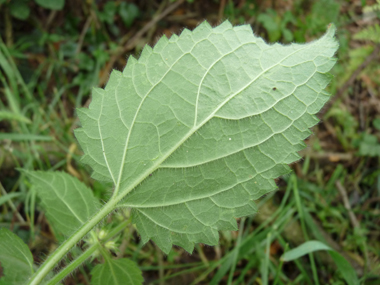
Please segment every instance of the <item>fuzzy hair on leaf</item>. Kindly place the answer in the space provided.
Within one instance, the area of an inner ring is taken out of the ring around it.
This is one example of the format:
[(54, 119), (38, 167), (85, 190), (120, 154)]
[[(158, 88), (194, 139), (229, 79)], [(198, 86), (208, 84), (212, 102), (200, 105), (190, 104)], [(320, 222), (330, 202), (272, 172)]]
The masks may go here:
[(145, 46), (138, 60), (130, 56), (123, 72), (113, 70), (105, 89), (94, 88), (90, 107), (77, 110), (82, 127), (75, 130), (75, 134), (84, 152), (82, 161), (92, 167), (92, 178), (114, 183), (113, 201), (119, 201), (118, 207), (129, 207), (133, 209), (132, 217), (144, 243), (152, 239), (166, 254), (175, 244), (192, 253), (195, 243), (214, 245), (218, 244), (220, 230), (238, 230), (235, 218), (251, 215), (257, 212), (254, 200), (276, 189), (274, 179), (290, 172), (289, 164), (300, 159), (298, 152), (305, 147), (304, 139), (311, 134), (310, 129), (319, 121), (316, 115), (331, 96), (324, 90), (332, 78), (329, 73), (336, 61), (333, 57), (339, 45), (334, 37), (335, 27), (330, 25), (325, 35), (311, 43), (286, 45), (276, 44), (270, 45), (254, 35), (250, 25), (232, 26), (228, 20), (214, 28), (205, 21), (192, 31), (184, 29), (179, 36), (163, 37), (153, 47)]

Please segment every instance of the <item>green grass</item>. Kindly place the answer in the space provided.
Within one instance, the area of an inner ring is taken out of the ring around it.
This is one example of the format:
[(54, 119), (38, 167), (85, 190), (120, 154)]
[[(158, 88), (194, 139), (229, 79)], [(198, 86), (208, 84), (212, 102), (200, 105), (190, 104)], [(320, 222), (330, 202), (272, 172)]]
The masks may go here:
[[(133, 227), (128, 227), (118, 235), (116, 241), (122, 250), (120, 254), (137, 262), (143, 271), (148, 284), (344, 284), (343, 277), (325, 252), (316, 252), (290, 262), (280, 260), (283, 253), (309, 240), (318, 240), (337, 250), (356, 268), (361, 284), (380, 284), (380, 278), (380, 157), (368, 155), (362, 152), (365, 134), (375, 136), (377, 140), (374, 145), (380, 145), (380, 131), (376, 123), (380, 116), (376, 106), (380, 101), (380, 64), (375, 59), (363, 71), (338, 100), (326, 111), (321, 123), (314, 128), (303, 160), (293, 165), (294, 174), (278, 180), (279, 190), (259, 201), (259, 215), (239, 220), (239, 232), (222, 232), (219, 247), (199, 245), (191, 257), (180, 248), (174, 248), (168, 256), (159, 253), (153, 243), (142, 245)], [(102, 78), (109, 72), (107, 64), (111, 58), (116, 58), (114, 68), (121, 69), (125, 63), (126, 55), (117, 56), (117, 48), (123, 45), (153, 18), (159, 6), (153, 2), (144, 6), (136, 1), (138, 15), (132, 19), (124, 18), (110, 5), (92, 3), (66, 5), (63, 11), (38, 10), (30, 1), (30, 15), (25, 21), (10, 17), (11, 23), (5, 21), (0, 24), (0, 153), (0, 226), (10, 228), (28, 244), (32, 251), (36, 262), (41, 262), (61, 238), (55, 235), (47, 223), (34, 190), (14, 168), (68, 171), (93, 188), (96, 196), (104, 200), (109, 196), (109, 186), (91, 180), (88, 169), (79, 162), (81, 153), (72, 131), (78, 124), (75, 113), (75, 108), (85, 105), (94, 86), (103, 86)], [(334, 77), (329, 89), (334, 95), (373, 50), (374, 43), (369, 39), (354, 40), (354, 34), (360, 31), (354, 22), (364, 17), (360, 5), (371, 5), (372, 1), (291, 1), (289, 9), (281, 5), (281, 1), (269, 1), (261, 5), (253, 1), (232, 1), (226, 0), (223, 16), (236, 24), (250, 23), (257, 34), (271, 41), (302, 42), (311, 40), (321, 35), (330, 21), (337, 25), (340, 45), (337, 64), (333, 71)], [(137, 55), (145, 43), (154, 44), (155, 38), (165, 33), (178, 33), (183, 26), (190, 28), (204, 19), (216, 24), (221, 1), (210, 1), (208, 6), (187, 1), (177, 12), (162, 19), (136, 42), (129, 54)], [(87, 260), (74, 276), (67, 279), (65, 284), (89, 284), (91, 270), (99, 260)], [(110, 219), (108, 227), (112, 228), (129, 217), (128, 211), (115, 213)], [(336, 185), (339, 180), (347, 193), (351, 210), (346, 208)], [(363, 28), (380, 23), (380, 17), (376, 13)], [(70, 259), (78, 257), (82, 252), (81, 245), (71, 253)], [(177, 1), (167, 1), (162, 4), (162, 10)], [(13, 43), (6, 39), (7, 32), (11, 31)], [(358, 225), (354, 226), (350, 214), (356, 217)], [(0, 2), (2, 9), (9, 4)], [(0, 9), (3, 14), (10, 10)]]

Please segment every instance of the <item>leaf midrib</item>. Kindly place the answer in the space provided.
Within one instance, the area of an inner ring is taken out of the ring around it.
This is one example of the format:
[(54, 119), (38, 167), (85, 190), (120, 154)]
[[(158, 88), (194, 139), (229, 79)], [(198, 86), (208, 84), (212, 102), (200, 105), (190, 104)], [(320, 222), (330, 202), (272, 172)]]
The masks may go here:
[[(298, 117), (293, 120), (288, 117), (291, 121), (291, 123), (285, 128), (281, 130), (276, 132), (272, 130), (274, 134), (272, 134), (266, 138), (254, 144), (239, 149), (222, 156), (214, 158), (210, 160), (199, 163), (194, 164), (182, 165), (177, 165), (173, 166), (169, 165), (160, 166), (159, 168), (170, 168), (172, 169), (190, 167), (195, 167), (209, 163), (219, 159), (225, 158), (229, 156), (245, 150), (249, 148), (255, 147), (260, 145), (266, 142), (270, 139), (276, 135), (281, 134), (287, 130), (292, 126), (293, 126), (294, 122), (301, 118), (307, 111), (307, 107), (304, 112), (299, 115)], [(294, 93), (290, 93), (290, 94), (278, 100), (268, 108), (259, 113), (260, 115), (265, 112), (272, 108), (279, 102), (287, 98), (292, 95)], [(317, 72), (314, 72), (305, 82), (309, 81), (314, 75)], [(317, 97), (316, 97), (312, 103), (314, 103), (317, 99)], [(303, 85), (305, 83), (303, 83), (299, 85)], [(284, 138), (288, 140), (286, 137)], [(304, 104), (306, 103), (301, 102)], [(300, 131), (299, 129), (297, 128)]]
[[(135, 183), (130, 183), (132, 184), (119, 194), (118, 192), (114, 192), (115, 201), (120, 201), (130, 192), (137, 186), (141, 183), (152, 173), (159, 168), (160, 165), (192, 135), (201, 127), (211, 119), (226, 103), (234, 97), (239, 94), (253, 83), (265, 73), (272, 69), (291, 56), (310, 47), (307, 45), (301, 48), (300, 48), (281, 59), (280, 61), (264, 70), (248, 83), (236, 92), (232, 94), (228, 97), (218, 106), (214, 112), (213, 112), (201, 122), (198, 126), (191, 128), (187, 134), (176, 144), (160, 159), (154, 165), (138, 176)], [(131, 130), (133, 127), (131, 124)], [(120, 181), (118, 187), (120, 187)], [(137, 116), (138, 110), (135, 117)], [(120, 175), (118, 179), (120, 180)], [(221, 58), (217, 59), (220, 60)], [(147, 97), (146, 96), (143, 100)]]
[[(122, 172), (124, 168), (126, 156), (129, 144), (129, 139), (133, 129), (135, 122), (140, 110), (142, 105), (153, 89), (160, 84), (167, 74), (172, 70), (173, 66), (181, 60), (185, 55), (190, 54), (197, 45), (209, 38), (205, 38), (195, 44), (190, 51), (184, 53), (175, 61), (173, 63), (159, 80), (150, 88), (146, 94), (142, 99), (137, 109), (134, 117), (131, 123), (128, 133), (123, 154), (122, 162), (119, 173), (118, 177), (118, 181), (115, 186), (115, 193), (117, 194), (119, 190), (121, 180)], [(243, 46), (248, 44), (252, 44), (252, 42), (248, 42), (250, 43), (245, 43), (240, 45), (235, 49), (230, 52), (223, 55), (210, 66), (214, 66), (215, 63), (219, 61), (224, 57), (234, 52)], [(196, 121), (197, 107), (198, 101), (199, 91), (198, 89), (197, 100), (195, 110), (195, 119), (194, 124)], [(205, 73), (206, 75), (210, 69), (207, 69)], [(112, 171), (106, 164), (110, 172)], [(203, 82), (203, 77), (200, 83)], [(194, 128), (195, 124), (193, 127)]]

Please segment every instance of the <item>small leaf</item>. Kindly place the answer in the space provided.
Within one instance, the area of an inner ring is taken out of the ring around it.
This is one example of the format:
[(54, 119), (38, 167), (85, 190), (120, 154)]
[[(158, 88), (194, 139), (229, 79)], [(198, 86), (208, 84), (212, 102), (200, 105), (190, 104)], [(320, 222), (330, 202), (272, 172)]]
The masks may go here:
[(12, 120), (22, 122), (29, 124), (31, 123), (30, 119), (29, 119), (22, 115), (9, 111), (0, 111), (0, 121), (5, 120)]
[(299, 258), (305, 255), (316, 251), (325, 250), (333, 250), (333, 249), (321, 242), (317, 241), (308, 241), (295, 248), (284, 253), (282, 257), (280, 258), (285, 262), (294, 260)]
[(7, 229), (5, 228), (0, 228), (0, 265), (3, 269), (3, 276), (0, 277), (0, 285), (11, 285), (25, 284), (29, 278), (33, 273), (33, 257), (27, 245), (16, 235)]
[(374, 119), (372, 123), (376, 130), (377, 129), (379, 132), (380, 130), (380, 118), (375, 118), (377, 119)]
[(105, 284), (122, 285), (128, 284), (129, 285), (137, 285), (142, 284), (143, 280), (141, 270), (137, 267), (136, 263), (126, 258), (125, 258), (115, 260), (111, 259), (106, 259), (105, 263), (97, 265), (91, 272), (92, 277), (91, 282), (92, 285), (101, 285)]
[(363, 156), (370, 156), (374, 157), (376, 156), (380, 156), (380, 144), (377, 137), (375, 135), (367, 134), (365, 134), (367, 133), (363, 134), (362, 139), (360, 142), (359, 149), (359, 154)]
[(347, 283), (347, 284), (352, 285), (358, 285), (360, 284), (357, 276), (354, 269), (351, 265), (343, 256), (338, 253), (334, 251), (329, 251), (330, 256), (332, 257), (340, 272), (341, 272), (342, 276)]
[(330, 97), (324, 89), (332, 78), (328, 73), (336, 61), (333, 57), (339, 45), (334, 38), (335, 28), (333, 24), (322, 38), (311, 43), (283, 46), (279, 44), (269, 45), (254, 35), (249, 25), (234, 27), (227, 21), (213, 28), (205, 21), (192, 32), (186, 29), (179, 36), (174, 35), (169, 39), (163, 36), (153, 48), (146, 46), (138, 60), (131, 56), (123, 72), (113, 71), (105, 89), (94, 89), (89, 109), (77, 109), (82, 126), (74, 131), (84, 153), (82, 161), (92, 167), (94, 179), (114, 183), (114, 201), (121, 201), (119, 207), (133, 208), (132, 217), (144, 243), (151, 239), (166, 253), (170, 252), (172, 244), (179, 245), (191, 253), (195, 243), (218, 244), (220, 230), (237, 230), (236, 218), (256, 213), (255, 199), (277, 188), (274, 179), (291, 171), (288, 165), (299, 159), (298, 151), (305, 147), (303, 140), (311, 134), (309, 129), (319, 121), (315, 115)]
[(36, 188), (38, 195), (42, 201), (42, 205), (46, 212), (46, 215), (53, 228), (62, 234), (66, 236), (73, 232), (90, 218), (97, 211), (99, 204), (92, 192), (92, 191), (76, 178), (64, 172), (52, 172), (30, 171), (20, 170), (23, 172), (30, 178), (32, 183)]
[(353, 38), (357, 40), (369, 40), (374, 42), (375, 43), (379, 43), (380, 41), (380, 25), (378, 24), (374, 24), (362, 30), (354, 35)]
[(137, 6), (135, 4), (131, 3), (122, 2), (119, 7), (118, 12), (122, 20), (127, 27), (130, 27), (135, 19), (139, 14), (139, 10)]
[(343, 277), (349, 285), (358, 285), (359, 281), (354, 269), (353, 269), (351, 265), (345, 258), (328, 246), (321, 242), (317, 241), (308, 241), (295, 248), (287, 252), (280, 258), (284, 261), (291, 261), (299, 258), (307, 254), (317, 251), (323, 250), (327, 250), (334, 261)]
[(65, 0), (35, 0), (37, 4), (44, 8), (54, 10), (62, 10), (64, 6), (65, 2)]
[(109, 1), (104, 5), (103, 10), (98, 12), (98, 16), (101, 21), (110, 24), (114, 23), (114, 18), (117, 8), (116, 3), (113, 1)]
[(22, 193), (9, 193), (9, 194), (1, 196), (0, 197), (0, 206), (7, 202), (8, 201), (16, 197), (18, 197), (22, 195)]
[(10, 12), (12, 16), (20, 20), (25, 20), (29, 17), (30, 11), (29, 5), (27, 0), (12, 0), (9, 5)]

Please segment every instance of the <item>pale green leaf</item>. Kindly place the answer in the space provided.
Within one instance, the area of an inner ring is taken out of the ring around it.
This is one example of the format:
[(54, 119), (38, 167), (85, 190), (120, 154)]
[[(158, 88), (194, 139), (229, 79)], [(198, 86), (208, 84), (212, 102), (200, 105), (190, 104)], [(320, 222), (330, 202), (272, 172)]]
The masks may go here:
[(293, 249), (288, 251), (284, 254), (282, 255), (281, 259), (284, 261), (291, 261), (299, 258), (305, 255), (316, 251), (325, 250), (333, 250), (328, 246), (321, 242), (317, 241), (308, 241)]
[(75, 133), (84, 151), (83, 162), (91, 166), (93, 170), (93, 179), (114, 182), (116, 200), (124, 199), (120, 205), (133, 208), (133, 219), (144, 243), (151, 239), (167, 254), (174, 243), (191, 252), (195, 243), (218, 244), (219, 230), (237, 230), (235, 218), (253, 214), (256, 210), (254, 200), (276, 188), (275, 178), (290, 172), (289, 164), (299, 159), (298, 151), (305, 147), (303, 140), (311, 134), (309, 129), (319, 121), (315, 115), (329, 98), (329, 94), (323, 90), (332, 79), (328, 72), (336, 62), (333, 56), (339, 46), (334, 38), (335, 28), (333, 24), (322, 38), (309, 44), (268, 45), (260, 38), (254, 36), (249, 25), (234, 27), (227, 21), (213, 29), (206, 21), (192, 32), (186, 29), (178, 36), (174, 35), (169, 39), (162, 37), (153, 49), (146, 45), (138, 61), (131, 56), (123, 72), (113, 71), (105, 89), (94, 89), (91, 103), (88, 109), (79, 109), (78, 113), (82, 126)]
[(358, 279), (358, 277), (354, 269), (348, 261), (341, 255), (337, 252), (333, 251), (329, 251), (330, 256), (331, 256), (335, 263), (342, 276), (347, 283), (349, 285), (359, 285), (360, 283)]
[(101, 285), (105, 284), (122, 285), (126, 284), (131, 285), (135, 285), (142, 284), (143, 280), (141, 271), (134, 262), (125, 258), (115, 260), (111, 259), (107, 259), (104, 264), (100, 264), (95, 267), (91, 272), (92, 277), (91, 282), (92, 285)]
[(3, 270), (3, 276), (0, 277), (0, 285), (18, 285), (25, 284), (29, 278), (33, 273), (33, 257), (27, 245), (16, 235), (9, 230), (5, 228), (0, 228), (0, 265)]
[(308, 241), (291, 250), (286, 252), (281, 258), (284, 261), (291, 261), (299, 258), (307, 254), (317, 251), (325, 250), (329, 252), (330, 255), (334, 261), (338, 269), (341, 273), (343, 278), (346, 280), (347, 284), (352, 285), (358, 285), (359, 281), (354, 269), (353, 269), (351, 265), (343, 256), (336, 252), (330, 247), (321, 242), (317, 241)]
[(10, 194), (0, 196), (0, 206), (12, 199), (16, 197), (18, 197), (22, 195), (22, 193), (8, 193)]
[(369, 40), (374, 42), (375, 43), (379, 43), (380, 41), (380, 26), (379, 24), (375, 24), (373, 25), (368, 27), (362, 30), (354, 35), (353, 38), (357, 40)]
[(5, 120), (12, 120), (26, 123), (30, 124), (31, 123), (30, 119), (29, 119), (24, 116), (20, 114), (15, 113), (10, 111), (0, 111), (0, 121)]
[(7, 133), (0, 133), (0, 140), (9, 139), (7, 140), (18, 141), (50, 141), (54, 140), (54, 138), (50, 136), (40, 135), (33, 134)]
[(30, 171), (20, 170), (23, 172), (30, 178), (32, 183), (36, 188), (37, 193), (41, 200), (43, 208), (45, 209), (47, 218), (55, 230), (62, 234), (67, 236), (89, 220), (90, 217), (93, 216), (99, 207), (98, 203), (90, 189), (76, 178), (64, 172), (52, 172)]

